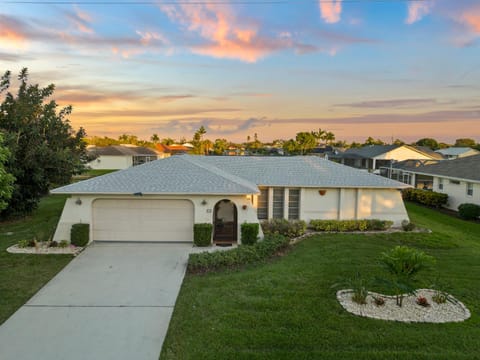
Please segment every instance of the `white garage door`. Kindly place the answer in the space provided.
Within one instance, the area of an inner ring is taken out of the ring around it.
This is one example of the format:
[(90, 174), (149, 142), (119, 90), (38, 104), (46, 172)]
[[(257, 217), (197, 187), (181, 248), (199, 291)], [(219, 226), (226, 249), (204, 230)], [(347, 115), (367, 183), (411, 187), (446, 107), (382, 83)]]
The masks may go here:
[(93, 202), (93, 240), (102, 241), (153, 241), (158, 242), (193, 241), (193, 231), (194, 215), (193, 204), (186, 200), (152, 200), (144, 199), (126, 200), (100, 199)]

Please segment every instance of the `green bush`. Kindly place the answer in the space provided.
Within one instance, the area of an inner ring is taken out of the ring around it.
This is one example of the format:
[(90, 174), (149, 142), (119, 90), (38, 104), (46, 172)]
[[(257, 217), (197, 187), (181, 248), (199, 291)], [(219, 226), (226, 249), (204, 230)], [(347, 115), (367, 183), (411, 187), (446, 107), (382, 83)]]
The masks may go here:
[(276, 234), (285, 236), (291, 238), (299, 237), (305, 233), (307, 227), (305, 221), (301, 220), (272, 219), (266, 220), (261, 223), (263, 233), (266, 235), (272, 235)]
[(241, 243), (245, 245), (252, 245), (256, 243), (258, 238), (259, 228), (259, 224), (257, 223), (245, 223), (241, 224)]
[(89, 224), (77, 223), (78, 224), (73, 224), (71, 228), (71, 244), (76, 246), (83, 247), (87, 245), (89, 241)]
[(459, 205), (458, 209), (460, 217), (467, 220), (474, 220), (480, 217), (480, 206), (475, 204), (469, 203), (464, 203), (460, 205)]
[(66, 240), (61, 240), (58, 245), (58, 247), (63, 248), (65, 248), (69, 246), (68, 241)]
[(236, 268), (241, 266), (266, 260), (272, 257), (281, 251), (285, 250), (289, 246), (290, 242), (288, 238), (280, 235), (265, 236), (263, 241), (258, 242), (252, 245), (241, 245), (231, 250), (198, 253), (190, 254), (188, 265), (188, 272), (193, 273), (202, 273), (221, 270), (231, 268)]
[(365, 220), (311, 220), (309, 226), (312, 230), (319, 231), (332, 232), (330, 231), (339, 232), (364, 231), (376, 231), (385, 230), (389, 228), (393, 225), (392, 221), (373, 219)]
[(448, 198), (447, 194), (435, 192), (427, 190), (419, 189), (409, 188), (402, 191), (402, 196), (404, 200), (415, 202), (431, 207), (438, 208), (443, 206), (447, 204)]
[(403, 220), (401, 224), (403, 230), (407, 232), (413, 231), (415, 228), (416, 227), (415, 224), (408, 220)]
[(194, 243), (196, 246), (203, 247), (210, 246), (212, 237), (213, 225), (210, 223), (197, 223), (199, 224), (194, 224)]

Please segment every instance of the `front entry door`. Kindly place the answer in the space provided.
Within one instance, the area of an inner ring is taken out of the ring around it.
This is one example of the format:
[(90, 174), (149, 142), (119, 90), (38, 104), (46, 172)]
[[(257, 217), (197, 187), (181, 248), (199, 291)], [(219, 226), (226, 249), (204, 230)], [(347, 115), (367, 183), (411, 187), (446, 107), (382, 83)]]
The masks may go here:
[(222, 200), (216, 204), (214, 210), (214, 232), (213, 241), (217, 243), (237, 243), (237, 209), (234, 203), (229, 200)]

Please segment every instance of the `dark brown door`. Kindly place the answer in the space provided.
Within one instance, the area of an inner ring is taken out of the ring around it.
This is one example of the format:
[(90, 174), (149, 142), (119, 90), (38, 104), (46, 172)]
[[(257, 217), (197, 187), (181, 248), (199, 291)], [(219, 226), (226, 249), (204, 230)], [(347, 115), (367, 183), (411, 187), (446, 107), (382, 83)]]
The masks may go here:
[(219, 243), (232, 243), (237, 242), (237, 209), (234, 203), (229, 200), (222, 200), (216, 204), (214, 210), (214, 232), (213, 241)]

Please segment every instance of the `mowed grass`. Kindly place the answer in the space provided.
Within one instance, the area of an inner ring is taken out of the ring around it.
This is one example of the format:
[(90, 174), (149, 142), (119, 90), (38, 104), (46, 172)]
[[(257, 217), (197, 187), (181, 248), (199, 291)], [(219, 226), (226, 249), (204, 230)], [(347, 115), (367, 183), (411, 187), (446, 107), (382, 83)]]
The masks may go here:
[(24, 254), (10, 254), (5, 250), (10, 246), (16, 244), (19, 240), (36, 238), (43, 240), (49, 239), (55, 229), (66, 199), (62, 196), (50, 196), (42, 199), (39, 206), (32, 216), (14, 221), (0, 223), (0, 325), (20, 307), (72, 259), (72, 255), (46, 255)]
[[(160, 359), (478, 359), (480, 332), (480, 225), (464, 221), (412, 204), (407, 204), (410, 217), (415, 223), (433, 230), (431, 234), (407, 233), (368, 235), (341, 234), (316, 236), (299, 243), (290, 253), (269, 263), (255, 266), (239, 271), (205, 275), (187, 275), (180, 292)], [(417, 286), (428, 286), (437, 275), (449, 285), (449, 290), (471, 310), (473, 316), (464, 323), (434, 324), (412, 324), (377, 320), (354, 316), (343, 310), (336, 300), (333, 284), (360, 271), (365, 277), (381, 275), (382, 271), (377, 262), (381, 252), (400, 244), (419, 248), (437, 258), (436, 270), (425, 274), (425, 279)]]

